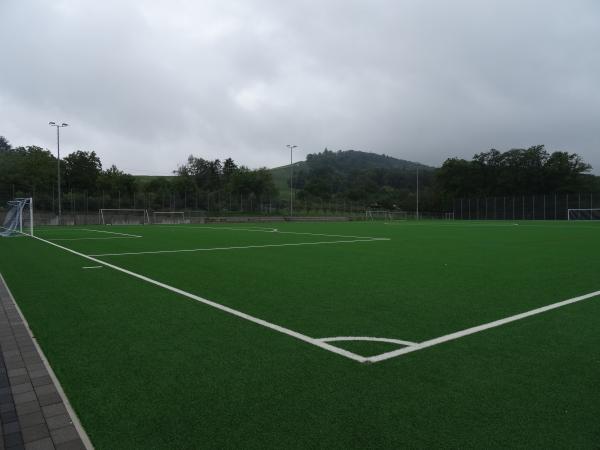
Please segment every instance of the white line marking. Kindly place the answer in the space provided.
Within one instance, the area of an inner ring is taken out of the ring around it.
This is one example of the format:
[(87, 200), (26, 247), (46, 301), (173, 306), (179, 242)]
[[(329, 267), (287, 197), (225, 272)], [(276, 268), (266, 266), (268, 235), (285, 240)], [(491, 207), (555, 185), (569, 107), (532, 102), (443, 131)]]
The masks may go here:
[(366, 236), (341, 235), (333, 234), (314, 233), (306, 232), (280, 231), (275, 228), (248, 228), (226, 227), (193, 226), (182, 227), (177, 225), (162, 225), (162, 227), (177, 227), (180, 229), (202, 230), (203, 229), (217, 230), (240, 231), (260, 232), (269, 233), (276, 232), (280, 234), (308, 235), (313, 236), (332, 237), (353, 238), (358, 239), (381, 240), (389, 240), (389, 238), (374, 237)]
[(519, 320), (568, 305), (586, 300), (595, 297), (600, 296), (600, 290), (587, 294), (535, 309), (522, 313), (498, 320), (439, 337), (419, 343), (415, 345), (382, 354), (368, 358), (369, 362), (378, 362), (416, 351), (420, 350), (463, 337)]
[(321, 339), (316, 339), (284, 327), (266, 321), (174, 287), (142, 275), (84, 254), (36, 236), (29, 236), (35, 239), (115, 270), (181, 295), (244, 319), (303, 341), (323, 349), (362, 363), (376, 363), (402, 355), (430, 347), (499, 326), (571, 304), (583, 301), (600, 295), (600, 290), (532, 310), (485, 324), (477, 326), (409, 346), (393, 351), (370, 357), (365, 357), (331, 345)]
[(41, 238), (36, 236), (31, 237), (35, 239), (94, 262), (113, 269), (154, 285), (186, 297), (249, 321), (286, 335), (290, 336), (318, 347), (359, 362), (365, 362), (367, 358), (323, 342), (287, 328), (274, 324), (220, 304), (185, 291), (123, 268), (103, 261)]
[(112, 237), (104, 237), (74, 238), (48, 238), (48, 240), (53, 241), (72, 241), (91, 240), (102, 240), (123, 239), (133, 239), (133, 237), (119, 236), (114, 236)]
[(99, 269), (103, 267), (104, 266), (83, 266), (82, 269)]
[(390, 240), (386, 238), (378, 238), (376, 239), (344, 240), (332, 241), (311, 242), (297, 243), (273, 244), (225, 247), (205, 248), (170, 250), (149, 251), (135, 252), (112, 253), (88, 255), (95, 257), (115, 256), (134, 255), (161, 254), (166, 253), (196, 252), (207, 251), (219, 251), (245, 249), (264, 248), (281, 247), (294, 246), (315, 245), (330, 244), (345, 243), (370, 242)]
[(0, 273), (0, 280), (4, 285), (9, 296), (15, 306), (15, 308), (20, 316), (23, 323), (43, 363), (65, 407), (78, 434), (82, 441), (85, 448), (89, 450), (93, 450), (93, 446), (90, 439), (82, 425), (77, 415), (71, 405), (60, 383), (49, 362), (37, 341), (25, 317), (2, 275)]
[(385, 338), (372, 337), (368, 337), (340, 336), (341, 337), (320, 338), (319, 340), (322, 342), (352, 341), (365, 341), (382, 342), (396, 344), (404, 346), (409, 346), (418, 345), (417, 343), (413, 342), (395, 339)]
[(73, 230), (85, 231), (110, 234), (137, 238), (141, 238), (144, 236), (139, 235), (124, 233), (108, 231), (99, 230), (91, 229), (75, 229)]

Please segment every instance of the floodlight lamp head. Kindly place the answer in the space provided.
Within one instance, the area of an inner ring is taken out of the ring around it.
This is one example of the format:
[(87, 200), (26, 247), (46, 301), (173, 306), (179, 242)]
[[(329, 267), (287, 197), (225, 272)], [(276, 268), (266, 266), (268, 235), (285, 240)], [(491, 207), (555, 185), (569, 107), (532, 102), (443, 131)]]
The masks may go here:
[(55, 126), (56, 124), (56, 123), (51, 121), (50, 123), (49, 121), (49, 125), (51, 126)]
[(69, 125), (66, 123), (62, 123), (61, 125), (62, 127), (66, 127)]

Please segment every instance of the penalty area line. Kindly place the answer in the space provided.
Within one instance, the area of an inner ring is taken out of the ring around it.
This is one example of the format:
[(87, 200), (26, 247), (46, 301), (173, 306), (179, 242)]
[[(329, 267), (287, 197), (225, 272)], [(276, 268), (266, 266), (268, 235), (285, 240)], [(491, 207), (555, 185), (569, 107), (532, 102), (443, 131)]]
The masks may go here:
[(491, 322), (473, 327), (425, 341), (407, 347), (368, 358), (368, 361), (373, 363), (382, 361), (416, 351), (434, 346), (493, 328), (517, 321), (536, 315), (552, 310), (600, 296), (600, 291), (596, 291), (590, 293), (555, 303), (501, 319)]
[(35, 236), (31, 236), (32, 238), (63, 250), (93, 262), (104, 266), (172, 292), (212, 307), (222, 311), (278, 332), (347, 358), (362, 363), (366, 362), (368, 358), (334, 346), (290, 329), (269, 322), (199, 296), (126, 269), (95, 258), (89, 255), (84, 254), (50, 241)]
[(156, 225), (163, 227), (178, 227), (179, 229), (194, 230), (215, 230), (238, 231), (256, 232), (285, 234), (313, 236), (349, 238), (369, 240), (391, 240), (388, 238), (365, 236), (343, 235), (318, 233), (287, 231), (281, 231), (277, 228), (244, 228), (232, 227), (192, 226), (166, 225)]
[(274, 244), (255, 245), (243, 246), (222, 247), (189, 249), (169, 250), (148, 251), (136, 252), (110, 253), (88, 255), (94, 257), (116, 256), (135, 255), (162, 254), (167, 253), (201, 252), (204, 251), (220, 251), (245, 249), (266, 248), (313, 245), (333, 244), (346, 243), (371, 242), (389, 240), (388, 238), (375, 238), (373, 239), (343, 240), (331, 241), (310, 242), (296, 243)]
[(100, 233), (110, 234), (122, 236), (137, 238), (141, 238), (144, 236), (139, 235), (124, 233), (109, 231), (91, 229), (87, 229), (86, 228), (82, 229), (76, 229), (74, 230), (85, 231)]
[(94, 237), (72, 238), (48, 238), (48, 240), (53, 241), (71, 241), (92, 240), (103, 240), (124, 239), (132, 239), (135, 237), (119, 236), (112, 236), (110, 237)]

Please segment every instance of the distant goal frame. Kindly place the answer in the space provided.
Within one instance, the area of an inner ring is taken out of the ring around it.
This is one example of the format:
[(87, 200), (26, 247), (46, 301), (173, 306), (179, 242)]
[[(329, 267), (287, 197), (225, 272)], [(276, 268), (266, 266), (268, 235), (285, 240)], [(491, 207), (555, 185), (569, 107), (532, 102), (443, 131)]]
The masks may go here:
[[(567, 221), (587, 221), (600, 220), (600, 208), (568, 208), (567, 211)], [(580, 213), (585, 216), (585, 213), (589, 213), (589, 217), (572, 217), (572, 213)]]
[[(185, 211), (152, 211), (152, 224), (182, 224), (187, 223), (185, 216)], [(172, 222), (158, 221), (157, 218), (162, 217), (169, 216), (169, 215), (173, 216), (174, 215), (181, 217), (181, 221), (177, 222)]]
[(408, 213), (405, 211), (376, 210), (375, 210), (365, 210), (365, 220), (370, 221), (378, 220), (389, 221), (408, 220)]
[(106, 223), (104, 212), (120, 212), (127, 213), (125, 212), (134, 213), (141, 213), (141, 217), (142, 219), (141, 223), (119, 223), (116, 225), (140, 225), (138, 224), (146, 225), (150, 224), (150, 219), (149, 214), (147, 209), (131, 208), (100, 208), (99, 211), (99, 223), (102, 225), (113, 225), (113, 223)]

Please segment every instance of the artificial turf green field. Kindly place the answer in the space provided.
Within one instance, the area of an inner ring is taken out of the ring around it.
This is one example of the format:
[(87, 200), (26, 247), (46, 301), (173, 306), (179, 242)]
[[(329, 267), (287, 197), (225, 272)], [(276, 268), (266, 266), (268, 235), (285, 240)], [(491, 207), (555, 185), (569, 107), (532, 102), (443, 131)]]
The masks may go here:
[[(578, 447), (600, 447), (600, 227), (594, 223), (538, 222), (449, 222), (366, 222), (39, 228), (35, 234), (44, 240), (25, 238), (0, 239), (0, 269), (94, 444), (97, 449), (213, 448)], [(594, 292), (599, 296), (438, 343), (434, 339)], [(389, 341), (329, 339), (351, 337), (381, 338)]]

